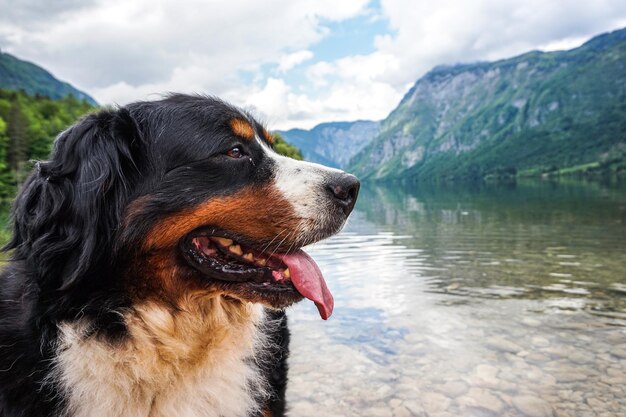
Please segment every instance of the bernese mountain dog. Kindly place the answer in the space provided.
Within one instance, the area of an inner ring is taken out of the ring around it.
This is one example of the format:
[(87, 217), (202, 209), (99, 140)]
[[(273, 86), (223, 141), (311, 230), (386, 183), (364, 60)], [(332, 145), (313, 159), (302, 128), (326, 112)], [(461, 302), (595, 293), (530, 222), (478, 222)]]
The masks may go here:
[(213, 97), (172, 95), (159, 101), (141, 102), (88, 115), (58, 136), (50, 160), (38, 162), (19, 192), (13, 207), (13, 237), (6, 247), (11, 256), (0, 277), (0, 417), (200, 417), (284, 416), (289, 333), (284, 308), (307, 297), (315, 303), (323, 320), (332, 313), (333, 300), (317, 265), (301, 248), (340, 231), (353, 207), (359, 190), (358, 179), (341, 171), (281, 156), (273, 150), (272, 137), (250, 114)]

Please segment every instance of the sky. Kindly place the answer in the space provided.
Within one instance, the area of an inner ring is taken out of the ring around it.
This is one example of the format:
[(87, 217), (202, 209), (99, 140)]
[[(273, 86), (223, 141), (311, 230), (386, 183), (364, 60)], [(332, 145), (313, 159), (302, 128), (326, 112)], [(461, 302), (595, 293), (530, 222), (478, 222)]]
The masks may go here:
[(168, 92), (198, 93), (216, 95), (253, 112), (272, 129), (308, 128), (325, 121), (378, 120), (386, 117), (416, 80), (436, 65), (463, 63), (507, 58), (534, 49), (549, 51), (575, 47), (597, 34), (626, 27), (626, 1), (622, 0), (372, 0), (268, 0), (262, 1), (166, 0), (0, 0), (0, 50), (42, 66), (61, 79), (92, 95), (99, 103), (123, 105), (132, 101), (158, 99)]

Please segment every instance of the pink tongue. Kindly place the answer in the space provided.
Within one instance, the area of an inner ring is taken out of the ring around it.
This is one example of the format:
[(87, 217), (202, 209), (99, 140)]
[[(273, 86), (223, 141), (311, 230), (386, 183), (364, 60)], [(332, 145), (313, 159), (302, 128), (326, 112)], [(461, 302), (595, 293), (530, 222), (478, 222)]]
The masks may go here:
[(282, 255), (276, 254), (275, 256), (281, 259), (290, 270), (291, 280), (295, 287), (301, 295), (307, 298), (315, 303), (322, 319), (327, 320), (332, 313), (334, 305), (333, 297), (328, 289), (319, 267), (311, 257), (302, 250), (296, 252), (288, 255)]

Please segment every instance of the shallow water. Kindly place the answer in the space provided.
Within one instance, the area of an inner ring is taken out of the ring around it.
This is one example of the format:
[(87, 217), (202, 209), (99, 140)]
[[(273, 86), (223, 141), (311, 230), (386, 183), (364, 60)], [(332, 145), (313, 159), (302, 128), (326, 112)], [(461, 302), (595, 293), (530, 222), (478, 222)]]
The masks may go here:
[(341, 234), (308, 249), (320, 266), (335, 297), (336, 308), (329, 322), (321, 321), (312, 303), (302, 303), (289, 311), (292, 339), (288, 396), (292, 416), (626, 416), (626, 187), (571, 182), (553, 183), (541, 182), (512, 185), (468, 186), (449, 188), (423, 187), (413, 189), (364, 187), (351, 221)]

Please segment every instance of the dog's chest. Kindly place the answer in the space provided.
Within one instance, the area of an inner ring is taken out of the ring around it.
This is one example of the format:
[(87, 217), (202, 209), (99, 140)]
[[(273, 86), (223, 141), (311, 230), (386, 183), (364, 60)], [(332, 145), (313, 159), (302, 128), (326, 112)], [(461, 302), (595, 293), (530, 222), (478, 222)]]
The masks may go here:
[(189, 379), (172, 382), (171, 386), (156, 387), (128, 381), (127, 375), (112, 372), (106, 373), (98, 380), (94, 379), (87, 381), (76, 375), (66, 375), (67, 382), (73, 379), (67, 407), (67, 415), (74, 417), (121, 417), (125, 416), (166, 417), (244, 417), (255, 408), (255, 401), (248, 387), (249, 382), (257, 377), (252, 369), (242, 362), (227, 369), (216, 368), (209, 372), (200, 371)]
[[(65, 416), (78, 417), (120, 417), (124, 416), (149, 417), (244, 417), (257, 410), (262, 393), (263, 381), (253, 356), (257, 338), (255, 326), (252, 322), (248, 328), (239, 328), (236, 333), (218, 336), (219, 340), (210, 341), (203, 352), (194, 351), (195, 347), (179, 337), (169, 339), (157, 333), (163, 343), (150, 343), (155, 333), (135, 330), (134, 344), (122, 348), (91, 339), (82, 338), (83, 329), (78, 325), (64, 325), (57, 363), (57, 377), (67, 398)], [(172, 326), (159, 311), (150, 325)], [(175, 358), (185, 357), (184, 362)]]

